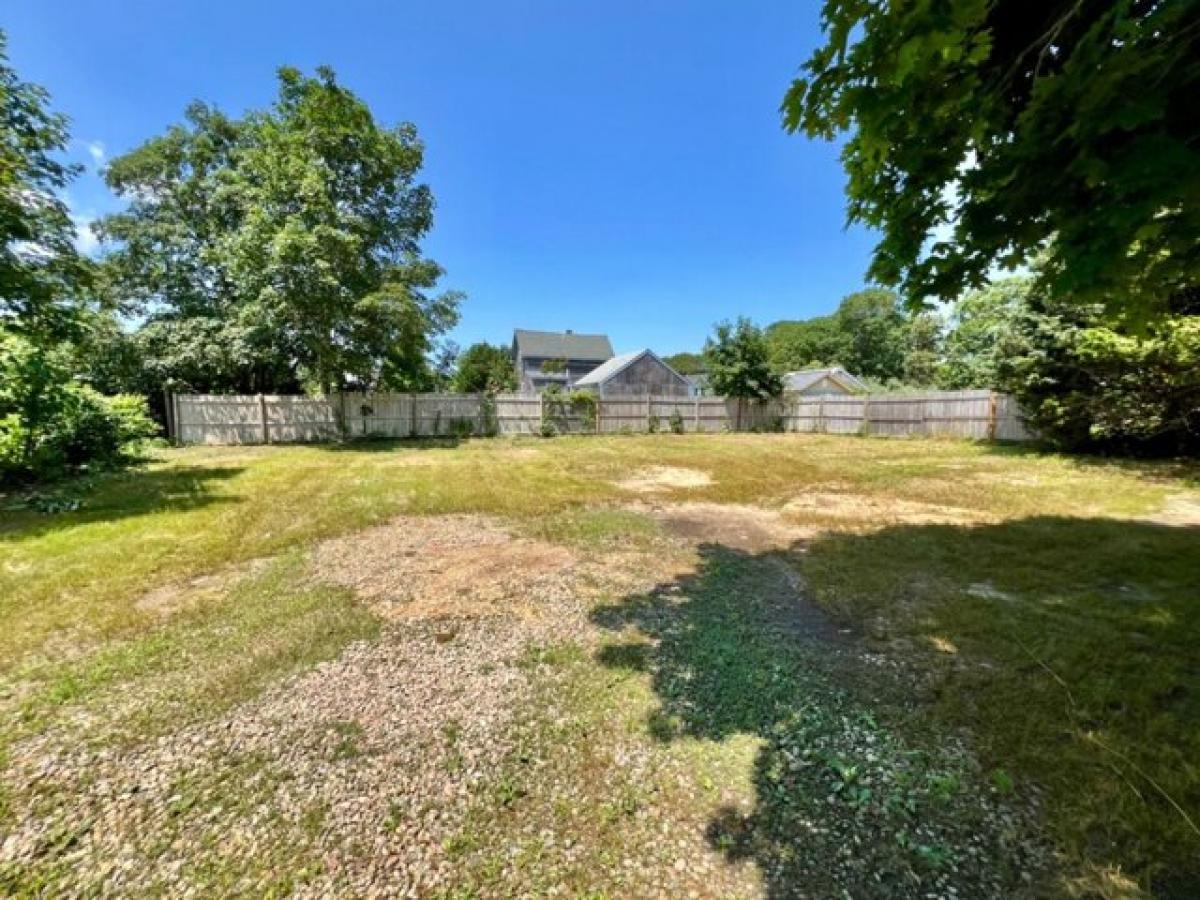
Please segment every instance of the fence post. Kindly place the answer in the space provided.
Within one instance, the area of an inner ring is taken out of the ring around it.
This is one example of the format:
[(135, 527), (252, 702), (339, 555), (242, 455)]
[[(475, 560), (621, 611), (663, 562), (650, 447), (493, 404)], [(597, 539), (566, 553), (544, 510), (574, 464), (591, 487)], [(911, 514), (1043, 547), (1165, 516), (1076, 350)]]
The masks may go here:
[(651, 403), (651, 396), (649, 390), (645, 396), (645, 429), (647, 433), (650, 431)]
[(601, 395), (597, 393), (595, 401), (594, 418), (594, 432), (597, 436), (602, 433), (601, 424), (603, 405), (604, 401)]
[(993, 391), (989, 391), (989, 411), (987, 431), (987, 440), (996, 440), (998, 412), (997, 394)]
[(265, 445), (270, 443), (269, 432), (269, 427), (266, 403), (264, 394), (260, 393), (258, 396), (260, 411), (260, 417), (262, 432), (262, 441)]
[(417, 437), (417, 395), (414, 393), (409, 393), (410, 409), (410, 424), (409, 437)]
[(174, 419), (174, 402), (172, 393), (168, 388), (164, 388), (164, 416), (167, 432), (168, 443), (177, 444), (177, 430)]
[(699, 434), (700, 431), (700, 397), (697, 395), (694, 402), (694, 431)]
[(816, 426), (816, 431), (819, 433), (826, 433), (825, 410), (825, 400), (822, 394), (818, 399), (818, 413)]

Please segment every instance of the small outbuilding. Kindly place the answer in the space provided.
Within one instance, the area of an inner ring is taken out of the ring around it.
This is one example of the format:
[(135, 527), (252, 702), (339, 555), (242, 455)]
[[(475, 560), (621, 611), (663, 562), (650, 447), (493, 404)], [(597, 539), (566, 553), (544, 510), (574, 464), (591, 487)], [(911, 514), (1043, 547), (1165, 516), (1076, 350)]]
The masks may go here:
[(783, 379), (785, 392), (794, 393), (810, 396), (851, 395), (870, 392), (868, 386), (859, 379), (840, 367), (802, 370), (787, 373)]
[(694, 395), (694, 387), (690, 381), (672, 368), (649, 349), (614, 356), (573, 383), (575, 388), (593, 390), (599, 397), (619, 397), (652, 395), (661, 396), (690, 397)]

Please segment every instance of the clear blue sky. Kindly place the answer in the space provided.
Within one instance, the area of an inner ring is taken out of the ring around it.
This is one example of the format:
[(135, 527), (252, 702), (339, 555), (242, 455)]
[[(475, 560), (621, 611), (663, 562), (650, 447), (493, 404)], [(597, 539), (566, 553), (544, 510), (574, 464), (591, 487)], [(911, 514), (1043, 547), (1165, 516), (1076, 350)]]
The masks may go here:
[[(276, 66), (330, 64), (383, 122), (414, 121), (427, 145), (426, 178), (437, 198), (436, 224), (425, 248), (448, 272), (444, 284), (469, 294), (454, 339), (508, 341), (513, 327), (608, 332), (619, 351), (649, 346), (662, 353), (698, 348), (716, 320), (744, 314), (761, 323), (829, 312), (843, 295), (862, 286), (872, 237), (861, 229), (844, 230), (844, 179), (834, 146), (782, 133), (776, 108), (792, 76), (819, 39), (817, 1), (757, 0), (571, 0), (374, 2), (295, 0), (124, 0), (120, 4), (37, 0), (6, 0), (3, 19), (17, 71), (51, 90), (55, 106), (72, 118), (73, 156), (90, 164), (127, 150), (179, 120), (188, 101), (202, 98), (232, 113), (271, 102)], [(93, 167), (70, 191), (71, 204), (82, 220), (115, 207)]]

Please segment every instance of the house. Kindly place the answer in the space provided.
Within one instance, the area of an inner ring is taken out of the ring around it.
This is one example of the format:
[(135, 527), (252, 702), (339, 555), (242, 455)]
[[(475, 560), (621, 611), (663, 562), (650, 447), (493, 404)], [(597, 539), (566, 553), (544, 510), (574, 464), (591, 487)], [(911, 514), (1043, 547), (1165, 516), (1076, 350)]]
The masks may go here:
[(606, 335), (578, 334), (572, 331), (551, 332), (516, 329), (513, 338), (512, 353), (518, 377), (519, 389), (522, 393), (538, 393), (554, 384), (566, 389), (573, 387), (579, 379), (613, 357), (612, 345)]
[(593, 390), (601, 397), (606, 398), (649, 395), (687, 397), (695, 395), (694, 386), (687, 378), (677, 372), (649, 349), (645, 349), (613, 357), (573, 383), (576, 388)]
[(868, 386), (845, 370), (839, 367), (803, 370), (786, 373), (783, 380), (785, 392), (789, 392), (812, 396), (833, 395), (846, 395), (869, 392)]

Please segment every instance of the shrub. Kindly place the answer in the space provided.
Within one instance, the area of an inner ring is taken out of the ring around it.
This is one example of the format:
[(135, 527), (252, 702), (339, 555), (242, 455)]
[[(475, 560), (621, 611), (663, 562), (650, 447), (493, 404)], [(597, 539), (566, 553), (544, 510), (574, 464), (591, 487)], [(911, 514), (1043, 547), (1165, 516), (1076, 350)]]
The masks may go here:
[(463, 439), (471, 437), (474, 433), (475, 428), (475, 424), (471, 418), (452, 418), (449, 423), (448, 432), (451, 437), (458, 439)]
[(121, 461), (131, 447), (156, 435), (159, 428), (151, 418), (144, 398), (132, 395), (105, 397), (85, 386), (67, 384), (54, 396), (53, 413), (33, 423), (19, 413), (12, 412), (0, 419), (0, 481), (12, 482), (50, 479), (97, 464), (112, 464)]
[(685, 433), (685, 427), (683, 418), (680, 412), (676, 410), (671, 415), (669, 419), (669, 427), (671, 432), (675, 434), (681, 434)]

